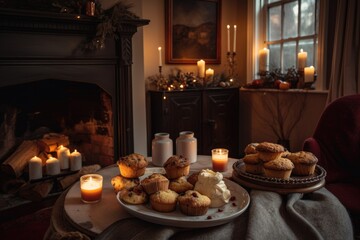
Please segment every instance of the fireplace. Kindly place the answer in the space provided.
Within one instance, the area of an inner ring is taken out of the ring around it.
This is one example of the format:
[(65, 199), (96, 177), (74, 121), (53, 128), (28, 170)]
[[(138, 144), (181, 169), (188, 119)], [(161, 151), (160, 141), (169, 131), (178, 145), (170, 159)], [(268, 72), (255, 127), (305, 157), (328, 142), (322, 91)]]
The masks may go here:
[[(17, 139), (26, 138), (29, 131), (35, 132), (43, 129), (67, 135), (72, 148), (76, 148), (85, 153), (87, 164), (98, 163), (103, 166), (114, 163), (119, 157), (133, 152), (132, 88), (131, 82), (132, 46), (131, 39), (138, 27), (148, 24), (149, 20), (137, 19), (124, 21), (118, 39), (108, 39), (103, 49), (91, 52), (82, 51), (80, 45), (95, 33), (98, 19), (84, 16), (79, 17), (69, 14), (0, 9), (0, 77), (1, 108), (0, 127), (5, 122), (4, 114), (12, 109), (22, 112), (17, 115), (15, 132)], [(0, 131), (0, 138), (4, 139), (4, 133)]]

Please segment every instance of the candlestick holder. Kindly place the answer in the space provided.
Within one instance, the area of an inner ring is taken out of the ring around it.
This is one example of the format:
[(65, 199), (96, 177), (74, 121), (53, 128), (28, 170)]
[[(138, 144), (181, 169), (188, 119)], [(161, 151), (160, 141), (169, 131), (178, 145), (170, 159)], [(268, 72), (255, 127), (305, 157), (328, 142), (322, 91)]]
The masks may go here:
[(162, 66), (159, 66), (159, 74), (161, 77), (162, 73)]
[(236, 53), (234, 52), (227, 52), (227, 62), (229, 78), (232, 79), (234, 79), (235, 78), (237, 74), (236, 73), (236, 61), (235, 56), (236, 58)]

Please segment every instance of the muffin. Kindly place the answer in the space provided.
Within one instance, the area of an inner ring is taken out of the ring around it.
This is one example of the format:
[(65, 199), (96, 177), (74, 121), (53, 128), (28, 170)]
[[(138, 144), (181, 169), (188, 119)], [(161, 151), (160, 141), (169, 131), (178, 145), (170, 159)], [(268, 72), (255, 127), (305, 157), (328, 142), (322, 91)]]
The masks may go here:
[(188, 182), (185, 176), (179, 178), (171, 180), (169, 185), (169, 189), (170, 189), (178, 193), (182, 193), (188, 191), (186, 190), (191, 190), (195, 187), (190, 183)]
[(293, 169), (292, 173), (296, 175), (306, 176), (309, 175), (314, 174), (316, 165), (318, 161), (317, 157), (312, 153), (311, 152), (299, 151), (301, 152), (291, 153), (286, 157), (291, 160), (294, 165), (294, 169)]
[(186, 157), (175, 155), (173, 155), (165, 162), (163, 167), (164, 167), (166, 172), (166, 176), (170, 179), (175, 179), (183, 176), (187, 176), (189, 174), (190, 166), (190, 161)]
[(135, 153), (122, 157), (121, 157), (118, 162), (117, 161), (119, 167), (120, 173), (123, 177), (130, 178), (137, 178), (143, 175), (148, 164), (147, 160), (146, 159), (143, 155)]
[(211, 203), (211, 202), (210, 198), (204, 195), (203, 195), (196, 191), (192, 190), (187, 190), (184, 195), (180, 195), (178, 198), (178, 202), (179, 204), (180, 210), (183, 214), (191, 216), (200, 216), (206, 214)]
[(146, 193), (149, 194), (149, 195), (161, 190), (167, 190), (169, 186), (169, 181), (166, 177), (159, 173), (154, 173), (143, 179), (140, 183), (143, 187)]
[(136, 186), (136, 187), (128, 189), (124, 188), (120, 193), (120, 199), (127, 203), (136, 205), (139, 204), (143, 204), (147, 202), (148, 200), (148, 196), (143, 189), (141, 185)]
[(245, 155), (249, 154), (253, 154), (257, 153), (256, 146), (260, 145), (258, 144), (260, 143), (251, 143), (247, 145), (244, 150)]
[(116, 176), (111, 179), (111, 185), (112, 185), (115, 192), (116, 193), (120, 191), (125, 188), (130, 189), (128, 188), (132, 188), (138, 185), (139, 185), (140, 181), (139, 178), (126, 178), (120, 175)]
[(188, 182), (194, 186), (195, 186), (196, 182), (198, 181), (198, 177), (200, 173), (200, 171), (198, 171), (193, 173), (187, 178), (187, 180)]
[(257, 153), (253, 154), (249, 154), (245, 155), (243, 159), (242, 159), (245, 165), (245, 171), (249, 173), (259, 175), (263, 173), (264, 172), (263, 167), (263, 161), (259, 158)]
[(277, 158), (277, 159), (264, 163), (263, 168), (264, 166), (264, 173), (266, 177), (274, 178), (289, 179), (292, 171), (294, 167), (294, 165), (289, 159), (283, 158)]
[(273, 160), (279, 157), (284, 151), (285, 150), (283, 146), (278, 144), (266, 142), (261, 142), (263, 143), (259, 143), (256, 147), (256, 150), (258, 153), (259, 158), (263, 161), (266, 162)]
[(175, 192), (169, 189), (165, 190), (162, 190), (150, 195), (150, 201), (152, 209), (153, 209), (160, 212), (170, 212), (175, 210), (176, 208), (178, 193)]

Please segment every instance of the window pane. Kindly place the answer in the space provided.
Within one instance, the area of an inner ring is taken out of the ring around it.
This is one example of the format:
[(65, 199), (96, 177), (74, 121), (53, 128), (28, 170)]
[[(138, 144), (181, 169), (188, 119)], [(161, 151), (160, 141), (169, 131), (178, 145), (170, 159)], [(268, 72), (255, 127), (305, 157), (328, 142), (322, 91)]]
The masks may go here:
[(303, 40), (299, 41), (299, 49), (303, 49), (304, 52), (307, 52), (307, 59), (306, 66), (315, 66), (314, 63), (314, 41), (312, 40)]
[(274, 7), (269, 9), (269, 28), (268, 32), (269, 40), (272, 41), (281, 39), (281, 6), (277, 6), (279, 7)]
[(284, 5), (284, 30), (283, 28), (284, 35), (283, 37), (284, 39), (298, 36), (298, 3), (297, 1), (295, 2), (288, 3)]
[(315, 33), (314, 31), (315, 29), (315, 0), (302, 0), (301, 3), (301, 16), (300, 35), (302, 36), (311, 35)]
[(296, 55), (297, 57), (296, 50), (296, 42), (294, 41), (290, 42), (288, 42), (284, 43), (283, 48), (283, 65), (282, 72), (287, 72), (287, 69), (291, 68), (296, 66)]
[(271, 44), (273, 45), (269, 45), (269, 50), (270, 60), (269, 69), (272, 70), (277, 69), (275, 68), (280, 68), (280, 44)]
[(268, 3), (271, 3), (281, 1), (279, 0), (268, 0)]

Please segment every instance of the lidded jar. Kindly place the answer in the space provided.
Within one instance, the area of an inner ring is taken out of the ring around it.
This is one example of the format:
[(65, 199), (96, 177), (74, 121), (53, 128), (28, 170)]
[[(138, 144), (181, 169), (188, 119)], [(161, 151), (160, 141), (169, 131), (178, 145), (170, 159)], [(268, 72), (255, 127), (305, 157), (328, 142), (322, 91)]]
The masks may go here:
[(152, 163), (156, 166), (163, 166), (163, 165), (173, 154), (173, 142), (169, 137), (169, 133), (156, 133), (153, 140), (152, 141)]
[(194, 136), (194, 132), (190, 131), (183, 131), (179, 133), (179, 137), (176, 140), (176, 155), (181, 155), (186, 158), (190, 160), (191, 163), (195, 163), (197, 160), (197, 140)]

